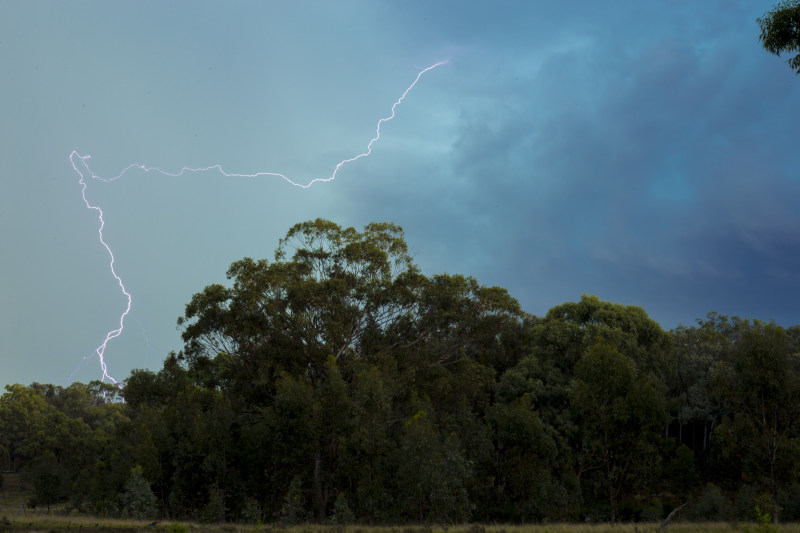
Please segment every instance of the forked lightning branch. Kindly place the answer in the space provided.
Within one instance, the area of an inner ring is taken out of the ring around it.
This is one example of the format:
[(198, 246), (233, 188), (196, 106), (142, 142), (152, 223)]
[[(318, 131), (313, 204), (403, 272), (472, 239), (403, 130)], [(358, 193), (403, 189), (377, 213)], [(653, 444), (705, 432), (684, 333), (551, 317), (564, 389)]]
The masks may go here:
[(404, 100), (407, 95), (427, 72), (447, 63), (447, 61), (441, 61), (421, 70), (413, 81), (393, 104), (389, 115), (378, 120), (375, 133), (367, 145), (365, 151), (354, 156), (343, 160), (336, 164), (331, 174), (326, 177), (316, 178), (304, 183), (296, 181), (281, 173), (269, 172), (256, 172), (251, 174), (229, 173), (219, 164), (198, 168), (184, 167), (175, 172), (171, 172), (137, 163), (126, 166), (118, 175), (111, 177), (102, 177), (94, 173), (89, 166), (90, 155), (82, 155), (73, 150), (69, 157), (72, 166), (79, 177), (82, 199), (87, 209), (95, 211), (99, 219), (98, 236), (99, 242), (108, 254), (110, 271), (126, 300), (126, 306), (119, 319), (118, 327), (107, 332), (103, 340), (89, 357), (97, 356), (102, 374), (101, 381), (119, 382), (109, 374), (105, 355), (109, 342), (122, 334), (125, 326), (125, 320), (132, 308), (133, 299), (120, 276), (116, 273), (114, 253), (104, 237), (103, 232), (105, 224), (104, 213), (101, 207), (90, 202), (87, 197), (88, 179), (109, 182), (122, 178), (129, 171), (133, 169), (157, 173), (165, 176), (178, 177), (190, 173), (215, 171), (225, 178), (250, 178), (269, 177), (280, 178), (294, 186), (306, 189), (319, 182), (330, 182), (336, 179), (338, 173), (344, 166), (371, 155), (373, 145), (381, 138), (381, 124), (394, 119), (396, 109)]

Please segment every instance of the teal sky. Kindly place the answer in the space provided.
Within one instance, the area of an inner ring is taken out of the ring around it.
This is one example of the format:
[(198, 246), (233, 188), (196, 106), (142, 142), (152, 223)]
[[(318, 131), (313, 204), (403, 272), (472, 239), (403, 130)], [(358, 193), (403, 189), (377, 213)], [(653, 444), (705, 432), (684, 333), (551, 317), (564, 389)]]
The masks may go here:
[(449, 63), (426, 74), (385, 126), (371, 156), (341, 169), (336, 180), (303, 191), (275, 178), (224, 178), (214, 171), (173, 178), (133, 170), (115, 182), (89, 181), (86, 196), (106, 212), (105, 236), (134, 303), (123, 334), (110, 342), (106, 355), (110, 375), (123, 380), (133, 368), (158, 368), (168, 351), (181, 349), (176, 323), (191, 295), (211, 283), (223, 282), (228, 264), (242, 257), (271, 257), (278, 240), (295, 222), (322, 217), (359, 228), (372, 221), (391, 221), (403, 226), (412, 252), (423, 271), (472, 274), (485, 284), (504, 286), (534, 315), (587, 293), (612, 301), (641, 306), (667, 330), (713, 311), (797, 325), (800, 282), (800, 80), (783, 61), (761, 49), (756, 21), (774, 1), (642, 2), (638, 1), (398, 2), (189, 2), (0, 1), (0, 269), (0, 383), (89, 381), (102, 375), (93, 351), (117, 323), (126, 303), (109, 271), (107, 254), (97, 239), (98, 217), (83, 205), (69, 153), (90, 154), (92, 171), (109, 178), (134, 162), (170, 171), (219, 164), (232, 173), (280, 172), (299, 182), (329, 176), (337, 162), (362, 152), (394, 102), (422, 69), (442, 59)]

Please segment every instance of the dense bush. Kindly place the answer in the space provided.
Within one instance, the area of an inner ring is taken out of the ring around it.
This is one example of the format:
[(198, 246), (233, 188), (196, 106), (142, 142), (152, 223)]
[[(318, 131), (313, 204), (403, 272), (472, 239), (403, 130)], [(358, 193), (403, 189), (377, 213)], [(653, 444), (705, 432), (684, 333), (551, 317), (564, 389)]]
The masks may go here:
[(192, 298), (181, 321), (185, 350), (167, 357), (160, 371), (134, 370), (120, 389), (106, 384), (8, 386), (0, 401), (0, 447), (9, 466), (31, 475), (37, 506), (67, 501), (75, 508), (142, 518), (160, 516), (183, 519), (338, 523), (587, 520), (658, 520), (687, 500), (684, 516), (705, 520), (750, 519), (755, 505), (786, 518), (799, 518), (800, 433), (793, 421), (800, 419), (800, 329), (711, 314), (693, 326), (665, 332), (640, 308), (609, 303), (590, 296), (552, 308), (543, 318), (526, 314), (503, 288), (482, 286), (473, 278), (448, 274), (425, 277), (411, 261), (400, 227), (372, 223), (361, 232), (319, 220), (294, 226), (278, 248), (275, 262), (244, 259), (231, 265), (228, 285), (210, 285)]

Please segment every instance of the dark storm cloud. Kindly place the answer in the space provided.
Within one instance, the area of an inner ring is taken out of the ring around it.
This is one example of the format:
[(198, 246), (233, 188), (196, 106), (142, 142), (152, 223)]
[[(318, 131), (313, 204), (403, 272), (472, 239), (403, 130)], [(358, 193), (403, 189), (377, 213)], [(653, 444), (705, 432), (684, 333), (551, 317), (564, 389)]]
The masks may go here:
[[(346, 167), (332, 183), (301, 191), (270, 180), (221, 180), (214, 172), (176, 181), (150, 175), (90, 186), (89, 196), (108, 210), (107, 235), (135, 297), (133, 315), (142, 327), (128, 329), (108, 350), (113, 375), (124, 376), (130, 368), (160, 366), (159, 356), (182, 346), (173, 322), (193, 293), (209, 283), (223, 282), (226, 265), (243, 256), (268, 257), (285, 231), (299, 221), (322, 217), (357, 227), (385, 219), (404, 226), (411, 249), (425, 273), (460, 272), (506, 288), (536, 315), (587, 292), (612, 301), (641, 305), (667, 328), (714, 310), (796, 324), (800, 261), (800, 151), (800, 79), (779, 59), (761, 50), (755, 19), (772, 6), (773, 0), (711, 0), (693, 3), (621, 1), (365, 2), (240, 3), (223, 11), (215, 1), (177, 2), (164, 11), (157, 2), (144, 2), (152, 9), (88, 0), (80, 11), (54, 3), (45, 10), (22, 2), (0, 4), (4, 79), (2, 163), (8, 177), (3, 214), (9, 221), (0, 232), (8, 257), (0, 311), (1, 350), (25, 356), (2, 362), (9, 381), (64, 380), (118, 320), (122, 297), (108, 271), (108, 256), (96, 240), (96, 217), (84, 208), (67, 156), (73, 148), (92, 154), (96, 172), (111, 176), (132, 161), (167, 169), (217, 164), (236, 172), (279, 171), (301, 179), (325, 175), (337, 161), (361, 152), (393, 101), (421, 69), (443, 58), (450, 63), (426, 75), (409, 95), (370, 156)], [(98, 379), (95, 359), (75, 379)], [(32, 28), (15, 22), (34, 18), (42, 22)]]
[[(652, 6), (613, 13), (589, 12), (572, 18), (573, 25), (561, 32), (546, 20), (566, 20), (566, 12), (528, 10), (533, 35), (527, 48), (519, 39), (504, 40), (483, 54), (484, 77), (463, 81), (471, 87), (462, 105), (449, 168), (448, 191), (430, 207), (442, 216), (436, 239), (456, 241), (477, 253), (464, 254), (463, 268), (505, 285), (536, 313), (583, 292), (598, 292), (604, 298), (642, 305), (668, 328), (715, 309), (795, 323), (790, 304), (797, 292), (800, 234), (800, 181), (796, 143), (800, 133), (795, 117), (800, 112), (799, 83), (759, 48), (754, 16), (739, 5), (679, 14), (662, 13)], [(473, 42), (490, 43), (497, 27), (491, 24), (472, 38)], [(551, 46), (540, 49), (535, 28), (544, 26)], [(753, 33), (752, 39), (741, 39), (742, 31)]]

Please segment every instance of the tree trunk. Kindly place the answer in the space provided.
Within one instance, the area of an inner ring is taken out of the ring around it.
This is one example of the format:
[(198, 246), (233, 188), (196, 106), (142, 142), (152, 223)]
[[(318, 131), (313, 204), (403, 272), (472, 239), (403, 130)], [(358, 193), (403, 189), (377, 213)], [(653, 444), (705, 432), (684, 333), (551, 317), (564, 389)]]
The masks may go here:
[(610, 521), (613, 526), (615, 524), (616, 514), (616, 504), (613, 484), (609, 477), (609, 496), (611, 508), (611, 512)]
[(323, 496), (321, 473), (322, 466), (321, 451), (318, 445), (315, 452), (314, 467), (314, 505), (317, 511), (317, 517), (320, 523), (323, 523), (325, 519), (325, 504)]
[(610, 521), (612, 525), (615, 524), (616, 514), (615, 488), (611, 473), (612, 473), (612, 468), (611, 461), (609, 457), (608, 452), (606, 452), (606, 462), (607, 478), (609, 494), (609, 501), (611, 509)]
[(705, 452), (707, 448), (707, 421), (704, 420), (703, 435), (703, 452)]
[(775, 470), (774, 457), (770, 465), (770, 490), (772, 498), (772, 521), (775, 525), (779, 523), (779, 518), (778, 493), (777, 484), (775, 478)]

